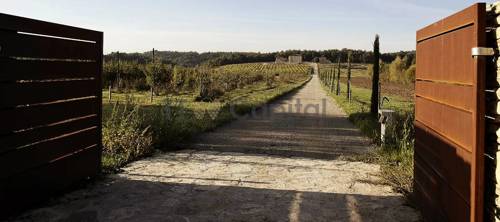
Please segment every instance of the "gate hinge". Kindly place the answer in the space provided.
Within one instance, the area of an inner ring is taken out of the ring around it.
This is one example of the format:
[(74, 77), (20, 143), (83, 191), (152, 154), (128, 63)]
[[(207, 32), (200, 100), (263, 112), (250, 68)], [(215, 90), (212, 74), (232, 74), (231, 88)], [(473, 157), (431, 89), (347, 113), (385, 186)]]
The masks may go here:
[(470, 51), (472, 51), (472, 55), (473, 57), (482, 56), (494, 56), (496, 53), (494, 49), (493, 48), (481, 47), (475, 47)]

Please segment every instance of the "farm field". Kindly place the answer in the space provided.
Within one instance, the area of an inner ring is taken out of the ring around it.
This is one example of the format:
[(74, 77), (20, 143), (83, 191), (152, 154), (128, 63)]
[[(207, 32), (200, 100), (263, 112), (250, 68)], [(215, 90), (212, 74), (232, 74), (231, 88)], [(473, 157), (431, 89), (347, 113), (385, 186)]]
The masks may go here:
[[(218, 79), (211, 82), (216, 85), (224, 85), (234, 82), (246, 82), (249, 76), (258, 76), (254, 82), (237, 85), (226, 91), (211, 101), (199, 101), (200, 85), (188, 89), (184, 88), (178, 91), (167, 92), (154, 96), (151, 103), (150, 98), (150, 91), (129, 90), (128, 92), (113, 92), (109, 101), (109, 90), (102, 90), (103, 102), (104, 144), (108, 143), (103, 156), (103, 165), (106, 170), (111, 171), (137, 158), (154, 153), (154, 147), (160, 150), (172, 150), (181, 149), (178, 144), (185, 142), (195, 135), (212, 129), (235, 118), (230, 108), (231, 106), (239, 116), (255, 108), (259, 107), (304, 84), (310, 77), (311, 67), (306, 65), (272, 64), (256, 63), (249, 64), (229, 65), (216, 68), (214, 72)], [(142, 130), (148, 129), (147, 139), (141, 144), (124, 144), (122, 138), (126, 133), (120, 133), (120, 128), (126, 132), (128, 128), (139, 128), (129, 134), (128, 141), (141, 141)], [(120, 127), (127, 124), (119, 119), (131, 119), (136, 119), (137, 125)], [(131, 154), (128, 147), (142, 147)], [(226, 83), (223, 79), (229, 79)]]
[[(380, 80), (381, 88), (381, 93), (382, 97), (386, 96), (390, 99), (394, 98), (397, 101), (413, 101), (415, 93), (414, 84), (408, 84), (400, 83), (388, 80), (387, 76), (382, 75)], [(371, 93), (372, 82), (371, 77), (368, 70), (370, 66), (366, 64), (353, 64), (351, 68), (351, 84), (355, 87), (359, 88), (368, 89)], [(347, 74), (347, 64), (341, 64), (341, 83), (346, 83), (347, 81), (346, 72)], [(335, 64), (323, 64), (319, 66), (321, 71), (323, 69), (327, 70), (336, 69), (337, 65)]]

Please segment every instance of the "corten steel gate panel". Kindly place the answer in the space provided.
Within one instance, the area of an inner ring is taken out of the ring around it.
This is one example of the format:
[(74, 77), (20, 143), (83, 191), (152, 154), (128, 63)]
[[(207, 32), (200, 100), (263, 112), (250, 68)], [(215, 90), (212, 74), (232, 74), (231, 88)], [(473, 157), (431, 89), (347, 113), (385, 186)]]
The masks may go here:
[(0, 14), (0, 217), (5, 216), (44, 199), (67, 188), (76, 182), (96, 175), (100, 171), (101, 145), (101, 85), (103, 33), (99, 32), (3, 14)]
[(482, 221), (483, 209), (484, 146), (485, 86), (485, 59), (480, 57), (474, 58), (471, 53), (471, 49), (475, 47), (482, 47), (486, 46), (485, 29), (485, 4), (476, 4), (460, 12), (427, 27), (417, 32), (417, 56), (415, 126), (416, 135), (415, 158), (415, 190), (417, 201), (425, 217), (431, 221)]

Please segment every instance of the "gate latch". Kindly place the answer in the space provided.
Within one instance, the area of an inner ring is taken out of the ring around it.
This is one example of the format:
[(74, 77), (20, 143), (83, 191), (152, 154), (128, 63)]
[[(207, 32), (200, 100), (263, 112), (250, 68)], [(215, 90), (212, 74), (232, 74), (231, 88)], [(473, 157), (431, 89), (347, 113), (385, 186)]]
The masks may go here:
[(475, 47), (470, 51), (472, 51), (472, 55), (473, 57), (482, 56), (494, 56), (496, 54), (494, 49), (493, 48), (479, 47)]

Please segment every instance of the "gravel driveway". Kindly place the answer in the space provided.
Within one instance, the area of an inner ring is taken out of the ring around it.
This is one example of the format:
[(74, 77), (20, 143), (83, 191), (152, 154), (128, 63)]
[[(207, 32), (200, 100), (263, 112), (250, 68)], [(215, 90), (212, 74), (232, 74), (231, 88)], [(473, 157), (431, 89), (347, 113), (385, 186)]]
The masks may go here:
[(350, 160), (344, 157), (365, 153), (372, 149), (368, 140), (347, 119), (344, 113), (323, 91), (318, 78), (314, 76), (310, 82), (299, 90), (248, 116), (208, 133), (201, 135), (190, 143), (185, 145), (185, 150), (157, 155), (128, 165), (122, 173), (110, 176), (86, 189), (76, 191), (54, 201), (51, 206), (30, 211), (17, 219), (29, 221), (200, 221), (407, 221), (419, 221), (419, 215), (415, 210), (405, 205), (404, 198), (378, 181), (379, 166)]

